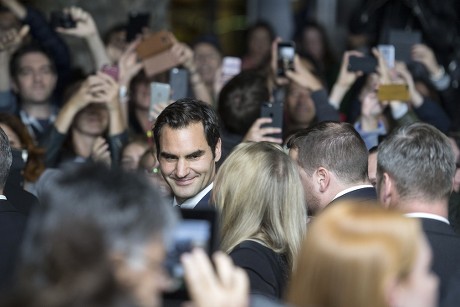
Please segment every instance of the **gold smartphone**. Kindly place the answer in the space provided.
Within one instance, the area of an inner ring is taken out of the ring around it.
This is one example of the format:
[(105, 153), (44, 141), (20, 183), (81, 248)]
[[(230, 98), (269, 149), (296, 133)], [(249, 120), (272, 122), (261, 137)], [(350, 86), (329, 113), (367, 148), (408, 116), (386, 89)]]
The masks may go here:
[(380, 101), (390, 101), (392, 100), (407, 101), (411, 98), (410, 97), (407, 84), (387, 84), (385, 85), (380, 85), (377, 91), (377, 96)]

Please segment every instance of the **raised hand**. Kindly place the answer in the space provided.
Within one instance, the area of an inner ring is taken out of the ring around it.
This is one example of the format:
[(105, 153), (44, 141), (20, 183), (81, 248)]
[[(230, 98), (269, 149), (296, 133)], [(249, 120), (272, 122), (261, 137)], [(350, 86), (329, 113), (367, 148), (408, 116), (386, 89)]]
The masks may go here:
[(65, 12), (69, 14), (76, 23), (76, 28), (63, 28), (59, 27), (55, 30), (61, 33), (84, 38), (95, 35), (98, 35), (98, 30), (94, 21), (94, 20), (90, 14), (82, 9), (77, 7), (71, 7), (64, 10)]
[(258, 118), (253, 124), (249, 130), (246, 134), (243, 141), (247, 141), (258, 142), (265, 141), (280, 144), (284, 141), (280, 138), (275, 138), (268, 135), (280, 133), (282, 132), (280, 128), (272, 127), (262, 127), (262, 125), (272, 123), (272, 118)]
[(196, 249), (189, 253), (184, 254), (181, 259), (185, 272), (185, 279), (187, 287), (192, 299), (193, 306), (198, 307), (212, 307), (216, 306), (225, 307), (247, 307), (249, 304), (249, 280), (244, 270), (235, 266), (229, 256), (221, 252), (217, 252), (213, 256), (216, 271), (215, 271), (208, 257), (202, 249)]

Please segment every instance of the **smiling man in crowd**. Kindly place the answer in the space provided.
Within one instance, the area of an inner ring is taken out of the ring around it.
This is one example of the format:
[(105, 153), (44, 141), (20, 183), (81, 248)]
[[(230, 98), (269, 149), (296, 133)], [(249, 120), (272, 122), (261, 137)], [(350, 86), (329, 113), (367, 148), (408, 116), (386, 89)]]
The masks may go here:
[(213, 109), (205, 103), (194, 99), (185, 98), (179, 100), (165, 108), (156, 121), (153, 131), (161, 173), (171, 188), (174, 196), (173, 205), (188, 209), (198, 209), (207, 208), (216, 171), (216, 162), (221, 158), (221, 141), (217, 116)]

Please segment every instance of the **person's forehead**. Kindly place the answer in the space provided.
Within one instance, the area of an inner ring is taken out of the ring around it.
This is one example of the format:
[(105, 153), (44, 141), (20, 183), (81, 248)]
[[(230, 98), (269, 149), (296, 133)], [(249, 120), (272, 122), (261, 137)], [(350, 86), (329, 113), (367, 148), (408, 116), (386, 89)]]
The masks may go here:
[(166, 144), (177, 146), (181, 146), (185, 147), (187, 144), (200, 145), (205, 143), (207, 146), (207, 141), (205, 133), (203, 124), (200, 122), (196, 122), (183, 127), (178, 128), (174, 128), (167, 124), (161, 130), (160, 142), (162, 146)]
[(30, 52), (23, 55), (20, 59), (19, 64), (21, 67), (30, 66), (42, 66), (46, 65), (47, 66), (51, 66), (51, 61), (44, 53), (36, 51), (38, 52), (33, 51), (35, 52)]

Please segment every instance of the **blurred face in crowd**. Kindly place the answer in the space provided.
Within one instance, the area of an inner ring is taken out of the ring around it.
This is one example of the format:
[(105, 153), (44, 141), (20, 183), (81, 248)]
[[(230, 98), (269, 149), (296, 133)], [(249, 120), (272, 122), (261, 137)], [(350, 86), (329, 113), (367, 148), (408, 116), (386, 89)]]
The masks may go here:
[(263, 59), (271, 53), (271, 40), (269, 32), (263, 27), (258, 27), (252, 31), (249, 37), (248, 46), (249, 54), (253, 55), (260, 59)]
[(313, 57), (317, 60), (320, 61), (324, 55), (324, 48), (322, 36), (320, 31), (317, 29), (313, 27), (308, 27), (303, 31), (302, 40), (302, 49), (308, 52)]
[(210, 83), (214, 82), (215, 77), (218, 70), (221, 65), (222, 58), (220, 53), (215, 47), (208, 43), (198, 43), (194, 48), (194, 55), (198, 73), (200, 74), (202, 78), (205, 83)]
[(148, 83), (147, 83), (142, 82), (135, 86), (135, 91), (134, 96), (136, 109), (137, 108), (144, 110), (148, 110), (150, 105), (150, 87)]
[(314, 118), (316, 114), (316, 109), (312, 99), (310, 90), (300, 86), (293, 82), (290, 84), (288, 93), (287, 98), (287, 110), (289, 121), (296, 125), (300, 125), (308, 127)]
[(10, 145), (12, 148), (21, 149), (22, 147), (22, 143), (19, 137), (9, 126), (2, 123), (0, 123), (0, 128), (4, 131), (7, 136), (9, 140)]
[(206, 139), (204, 128), (202, 122), (190, 124), (186, 127), (178, 129), (172, 129), (169, 125), (165, 125), (161, 130), (160, 135), (160, 152), (159, 159), (161, 171), (165, 179), (170, 186), (179, 204), (186, 200), (195, 196), (212, 182), (214, 178), (216, 170), (215, 162), (219, 161), (221, 154), (221, 140), (217, 144), (214, 155)]
[(106, 104), (98, 103), (91, 103), (81, 110), (76, 116), (74, 120), (74, 128), (79, 132), (86, 135), (93, 136), (102, 136), (108, 127), (109, 121), (109, 116)]
[(167, 289), (168, 283), (168, 277), (164, 268), (164, 262), (166, 251), (162, 240), (158, 239), (154, 239), (145, 246), (139, 247), (139, 251), (134, 252), (139, 254), (131, 256), (116, 255), (112, 257), (115, 264), (115, 275), (117, 279), (133, 296), (139, 306), (144, 307), (157, 307), (162, 306), (161, 301), (161, 293)]
[(117, 63), (123, 53), (126, 49), (127, 48), (126, 35), (126, 31), (122, 30), (115, 32), (113, 32), (110, 36), (106, 46), (106, 50), (107, 54), (112, 62), (113, 63)]
[(138, 142), (132, 142), (125, 146), (125, 147), (122, 153), (121, 164), (122, 169), (126, 170), (127, 171), (134, 171), (138, 169), (140, 160), (146, 151), (149, 145)]
[(167, 196), (167, 197), (171, 196), (172, 191), (170, 187), (161, 174), (160, 168), (160, 164), (156, 158), (156, 153), (148, 151), (144, 154), (139, 163), (139, 170), (143, 171), (143, 172), (147, 177), (152, 184), (154, 186), (159, 189), (163, 196)]
[(399, 282), (397, 286), (394, 290), (393, 300), (394, 305), (399, 306), (408, 307), (412, 306), (429, 307), (437, 306), (437, 294), (439, 282), (438, 278), (431, 270), (431, 264), (432, 254), (430, 248), (426, 239), (423, 236), (419, 244), (419, 251), (413, 267), (407, 279)]
[(19, 67), (18, 74), (13, 84), (13, 89), (20, 95), (22, 102), (28, 102), (37, 104), (48, 103), (56, 84), (57, 78), (50, 61), (46, 55), (40, 52), (31, 52), (22, 56), (19, 62)]
[(2, 11), (4, 12), (0, 12), (0, 36), (1, 36), (6, 32), (13, 29), (19, 30), (21, 26), (21, 24), (17, 17), (12, 13), (8, 11)]

